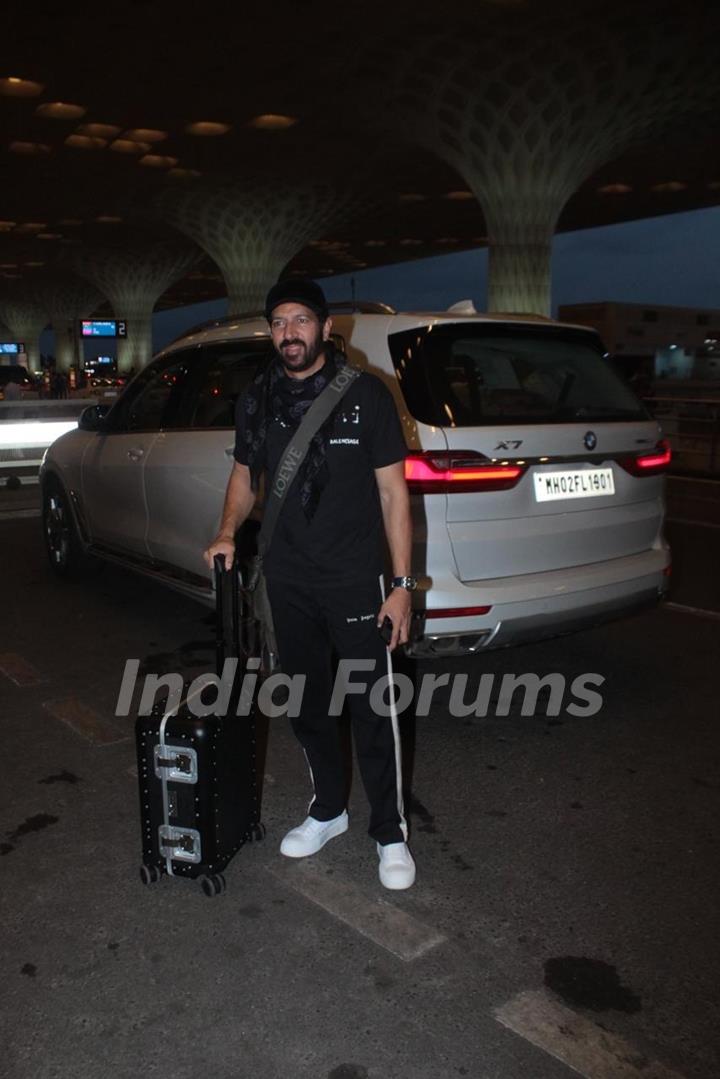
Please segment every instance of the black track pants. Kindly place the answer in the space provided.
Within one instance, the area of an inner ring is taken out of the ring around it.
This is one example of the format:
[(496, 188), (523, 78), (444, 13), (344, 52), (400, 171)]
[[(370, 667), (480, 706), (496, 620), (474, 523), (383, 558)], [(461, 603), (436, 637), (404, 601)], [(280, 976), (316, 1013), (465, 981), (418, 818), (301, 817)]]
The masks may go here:
[(402, 805), (399, 734), (396, 719), (375, 714), (370, 705), (370, 689), (375, 680), (388, 676), (386, 650), (377, 630), (377, 613), (381, 604), (380, 580), (326, 589), (268, 579), (268, 591), (278, 643), (281, 669), (287, 676), (306, 675), (306, 680), (300, 717), (292, 719), (293, 729), (306, 754), (315, 792), (308, 812), (318, 820), (331, 820), (346, 808), (346, 790), (343, 758), (336, 715), (328, 715), (334, 681), (333, 650), (340, 660), (375, 660), (374, 671), (350, 673), (352, 685), (367, 683), (367, 693), (346, 696), (360, 772), (371, 809), (369, 834), (382, 845), (405, 840), (406, 831)]

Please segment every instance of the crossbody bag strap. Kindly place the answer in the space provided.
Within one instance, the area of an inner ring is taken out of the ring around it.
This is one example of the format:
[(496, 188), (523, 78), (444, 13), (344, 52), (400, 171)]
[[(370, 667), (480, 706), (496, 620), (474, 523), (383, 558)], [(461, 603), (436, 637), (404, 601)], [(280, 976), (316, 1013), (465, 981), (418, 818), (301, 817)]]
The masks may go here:
[(312, 440), (349, 388), (362, 373), (359, 369), (344, 364), (331, 381), (313, 402), (285, 450), (276, 470), (266, 496), (261, 527), (258, 538), (258, 551), (263, 557), (269, 548), (276, 523), (287, 493), (297, 475), (300, 466), (306, 455)]

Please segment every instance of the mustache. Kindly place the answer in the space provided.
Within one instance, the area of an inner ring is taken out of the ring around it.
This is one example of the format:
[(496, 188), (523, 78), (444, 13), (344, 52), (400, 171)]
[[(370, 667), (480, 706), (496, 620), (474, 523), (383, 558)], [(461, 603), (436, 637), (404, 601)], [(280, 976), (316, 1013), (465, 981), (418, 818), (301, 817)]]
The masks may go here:
[(280, 345), (280, 349), (290, 346), (303, 346), (304, 342), (299, 339), (284, 339)]

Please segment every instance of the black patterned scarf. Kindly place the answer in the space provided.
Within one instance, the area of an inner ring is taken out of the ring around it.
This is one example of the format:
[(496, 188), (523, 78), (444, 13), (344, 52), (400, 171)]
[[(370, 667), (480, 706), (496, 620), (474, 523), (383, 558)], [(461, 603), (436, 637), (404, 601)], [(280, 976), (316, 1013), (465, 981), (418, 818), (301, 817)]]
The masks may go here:
[[(332, 345), (325, 344), (325, 364), (317, 373), (304, 379), (294, 379), (287, 376), (280, 360), (274, 354), (265, 370), (257, 375), (246, 392), (244, 402), (247, 451), (253, 489), (257, 490), (260, 477), (266, 466), (266, 441), (269, 425), (276, 421), (289, 430), (289, 435), (296, 430), (313, 402), (337, 373), (339, 360)], [(299, 485), (301, 502), (306, 518), (312, 520), (322, 492), (328, 480), (327, 450), (328, 440), (334, 425), (334, 417), (332, 413), (313, 438), (295, 481)]]

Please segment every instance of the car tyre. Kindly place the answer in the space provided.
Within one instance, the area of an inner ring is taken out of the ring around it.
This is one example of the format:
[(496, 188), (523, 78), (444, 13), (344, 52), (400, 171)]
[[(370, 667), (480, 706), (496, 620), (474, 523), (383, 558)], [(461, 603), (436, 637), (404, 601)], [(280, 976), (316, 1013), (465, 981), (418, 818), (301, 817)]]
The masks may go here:
[(59, 482), (55, 480), (49, 480), (44, 484), (42, 514), (44, 539), (50, 567), (59, 577), (70, 578), (80, 576), (89, 569), (90, 559), (84, 549), (78, 534), (68, 497)]

